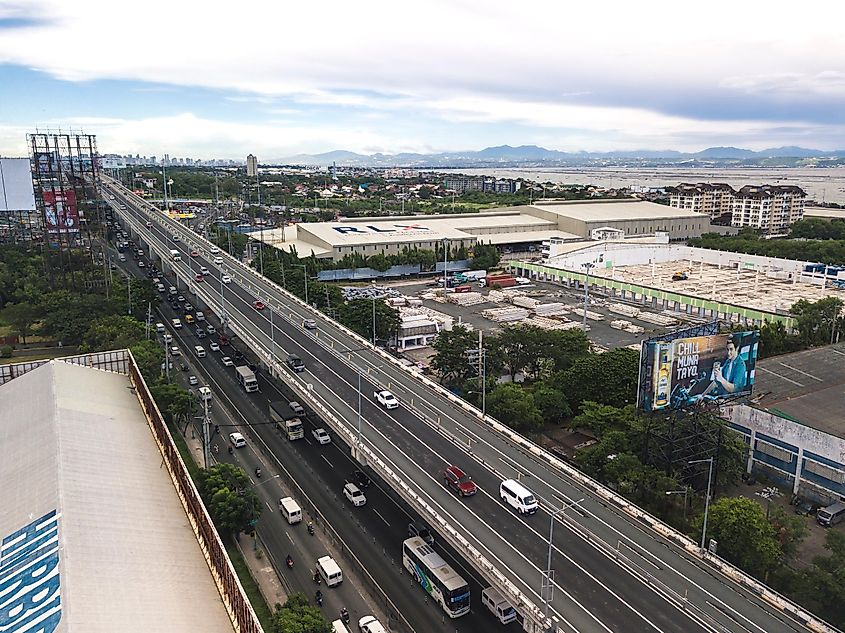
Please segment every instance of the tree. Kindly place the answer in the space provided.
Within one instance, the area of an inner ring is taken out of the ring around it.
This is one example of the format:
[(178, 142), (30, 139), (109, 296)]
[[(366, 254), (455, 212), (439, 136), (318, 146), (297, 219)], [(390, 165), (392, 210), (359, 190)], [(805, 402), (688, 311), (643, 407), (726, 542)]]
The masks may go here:
[(26, 302), (6, 306), (0, 313), (0, 322), (10, 326), (21, 338), (23, 343), (26, 344), (26, 337), (32, 333), (33, 325), (38, 322), (41, 316), (41, 312), (35, 305)]
[(546, 423), (558, 425), (571, 416), (571, 410), (564, 394), (550, 385), (544, 382), (539, 382), (534, 387), (532, 394), (533, 401), (535, 406), (540, 412), (543, 418)]
[(775, 536), (779, 543), (784, 556), (790, 558), (795, 555), (801, 542), (809, 533), (804, 518), (796, 515), (787, 513), (784, 509), (778, 506), (775, 506), (771, 508), (770, 520), (775, 532)]
[(246, 531), (252, 527), (261, 515), (263, 504), (256, 494), (251, 490), (251, 481), (242, 468), (231, 464), (222, 462), (199, 472), (197, 479), (197, 487), (212, 518), (219, 529), (237, 532)]
[(806, 347), (828, 344), (832, 339), (832, 334), (834, 326), (841, 331), (843, 301), (835, 297), (828, 297), (814, 302), (807, 301), (803, 299), (798, 301), (791, 307), (790, 312), (797, 317), (800, 342)]
[(624, 348), (618, 348), (602, 354), (591, 354), (574, 360), (570, 369), (556, 373), (553, 379), (554, 386), (565, 393), (572, 411), (579, 411), (584, 401), (621, 406), (635, 402), (639, 368), (639, 356), (636, 351)]
[(390, 340), (399, 330), (399, 311), (380, 300), (373, 301), (368, 299), (355, 299), (346, 302), (339, 307), (338, 320), (343, 324), (365, 338), (371, 339), (373, 328), (373, 308), (375, 312), (376, 337), (380, 340)]
[[(743, 497), (727, 497), (711, 503), (709, 511), (707, 537), (718, 541), (718, 553), (724, 558), (756, 577), (761, 578), (778, 564), (782, 551), (773, 527), (766, 518), (764, 509), (753, 500)], [(703, 514), (694, 521), (693, 534), (701, 534), (703, 519)]]
[(45, 294), (39, 305), (44, 315), (42, 323), (42, 332), (57, 339), (65, 344), (74, 345), (79, 344), (90, 326), (91, 321), (103, 316), (116, 313), (115, 305), (102, 295), (90, 294), (77, 295), (65, 290), (61, 290)]
[(160, 376), (161, 372), (160, 368), (164, 360), (164, 353), (156, 341), (152, 340), (143, 340), (130, 347), (132, 353), (138, 366), (140, 371), (148, 385), (152, 384), (154, 380)]
[(168, 407), (168, 411), (172, 417), (173, 421), (178, 424), (184, 424), (186, 430), (191, 419), (197, 410), (197, 401), (191, 394), (184, 390), (176, 395)]
[(461, 324), (448, 331), (441, 331), (431, 345), (435, 353), (430, 365), (438, 374), (442, 383), (451, 386), (462, 384), (477, 372), (471, 365), (467, 352), (478, 348), (477, 336)]
[(500, 255), (497, 248), (490, 244), (477, 244), (473, 249), (473, 257), (471, 265), (475, 269), (489, 270), (494, 269), (499, 265), (500, 259)]
[(587, 401), (582, 403), (581, 413), (572, 420), (570, 427), (574, 429), (581, 429), (590, 431), (600, 438), (604, 437), (607, 432), (611, 430), (628, 431), (633, 421), (638, 416), (634, 405), (629, 405), (621, 408), (610, 405), (603, 405), (595, 402)]
[(496, 386), (487, 396), (487, 412), (505, 424), (517, 430), (530, 430), (535, 429), (541, 425), (543, 421), (542, 415), (535, 405), (530, 393), (515, 384), (509, 383)]
[(83, 336), (80, 347), (80, 351), (89, 352), (129, 348), (145, 339), (145, 326), (133, 317), (122, 315), (110, 315), (94, 320)]
[(272, 628), (272, 633), (331, 633), (331, 625), (324, 617), (320, 609), (310, 604), (306, 596), (301, 593), (295, 593), (290, 596), (284, 605), (278, 605), (273, 615)]

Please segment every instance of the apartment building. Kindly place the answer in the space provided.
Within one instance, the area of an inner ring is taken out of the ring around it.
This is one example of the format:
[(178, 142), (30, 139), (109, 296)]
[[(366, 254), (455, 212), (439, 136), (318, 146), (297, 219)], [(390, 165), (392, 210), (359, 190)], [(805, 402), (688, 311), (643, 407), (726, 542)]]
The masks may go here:
[(790, 225), (803, 218), (806, 192), (798, 186), (790, 185), (746, 185), (733, 195), (731, 225), (735, 227), (750, 227), (771, 234), (786, 233)]
[(458, 175), (446, 177), (443, 183), (444, 188), (460, 194), (471, 191), (480, 191), (501, 194), (516, 193), (521, 187), (521, 181), (506, 179), (497, 179), (481, 176), (469, 176)]
[(735, 191), (730, 185), (723, 183), (682, 183), (675, 187), (666, 188), (670, 195), (670, 207), (706, 214), (712, 219), (731, 213)]

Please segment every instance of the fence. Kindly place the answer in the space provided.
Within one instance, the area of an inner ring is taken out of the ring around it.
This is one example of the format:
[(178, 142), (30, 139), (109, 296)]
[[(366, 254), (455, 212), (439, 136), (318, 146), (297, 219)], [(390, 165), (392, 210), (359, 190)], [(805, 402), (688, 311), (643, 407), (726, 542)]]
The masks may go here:
[[(130, 362), (129, 350), (116, 350), (112, 351), (76, 355), (59, 358), (55, 360), (67, 363), (85, 366), (127, 375)], [(0, 386), (41, 366), (52, 361), (51, 358), (5, 365), (0, 365)]]

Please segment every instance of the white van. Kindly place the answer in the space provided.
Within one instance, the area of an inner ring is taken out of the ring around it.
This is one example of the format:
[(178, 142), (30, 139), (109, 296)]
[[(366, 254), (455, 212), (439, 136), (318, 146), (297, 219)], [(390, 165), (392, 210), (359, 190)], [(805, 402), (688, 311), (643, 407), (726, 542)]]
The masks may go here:
[(279, 499), (279, 508), (281, 513), (286, 519), (288, 523), (292, 525), (301, 522), (302, 518), (302, 514), (300, 506), (295, 501), (292, 497), (287, 497)]
[[(198, 392), (200, 401), (210, 401), (212, 398), (212, 392), (210, 388), (205, 386), (199, 388)], [(244, 443), (245, 446), (245, 440)]]
[(156, 322), (156, 332), (159, 333), (165, 333), (165, 327), (163, 323), (158, 322), (157, 324)]
[(172, 320), (172, 326), (176, 329), (181, 329), (182, 327), (182, 323), (180, 319), (176, 318), (175, 318), (173, 319)]
[(328, 587), (332, 587), (338, 585), (343, 581), (343, 577), (341, 569), (332, 557), (328, 556), (324, 556), (317, 560), (317, 568), (318, 572)]
[(200, 345), (198, 345), (194, 347), (196, 356), (200, 358), (206, 357), (206, 351), (204, 347)]
[(504, 598), (499, 590), (494, 587), (488, 587), (482, 590), (481, 598), (482, 602), (502, 624), (507, 624), (515, 620), (517, 616), (515, 610), (508, 601)]
[(534, 514), (538, 509), (538, 504), (533, 494), (525, 487), (515, 480), (509, 479), (502, 482), (500, 486), (500, 496), (503, 502), (515, 509), (521, 514)]
[(195, 314), (195, 319), (198, 321), (203, 321), (205, 320), (205, 316), (203, 312), (198, 310)]
[(831, 527), (839, 523), (845, 519), (845, 503), (841, 502), (837, 502), (829, 506), (819, 510), (816, 517), (819, 524), (825, 527)]
[(334, 620), (331, 624), (331, 629), (332, 633), (350, 633), (349, 629), (345, 625), (342, 620), (338, 619), (339, 620)]

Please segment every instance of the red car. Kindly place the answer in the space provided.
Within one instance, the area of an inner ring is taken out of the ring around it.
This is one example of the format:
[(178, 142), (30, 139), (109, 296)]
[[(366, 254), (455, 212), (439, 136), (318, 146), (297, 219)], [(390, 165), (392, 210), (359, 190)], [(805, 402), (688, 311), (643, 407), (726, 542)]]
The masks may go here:
[(465, 474), (462, 470), (455, 466), (449, 466), (444, 470), (443, 477), (445, 486), (455, 491), (463, 497), (467, 496), (471, 496), (477, 493), (477, 486), (468, 475)]
[(200, 273), (197, 273), (195, 276), (195, 280), (198, 282), (203, 282), (204, 280), (204, 275)]
[(262, 301), (256, 300), (253, 304), (254, 309), (258, 310), (262, 310), (266, 307), (264, 303)]
[(197, 257), (199, 256), (199, 252), (197, 250), (193, 250), (190, 252), (190, 256), (193, 257)]

